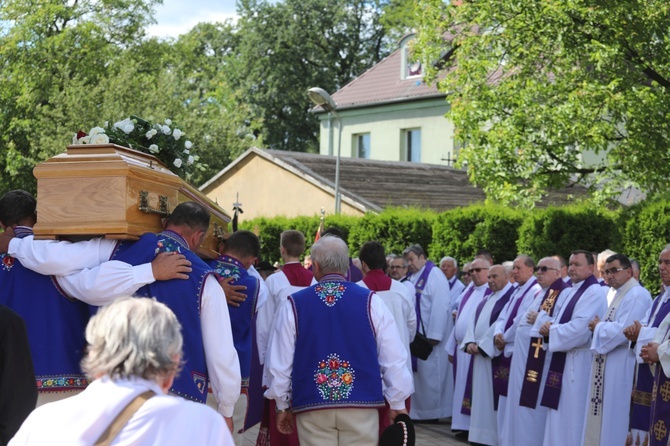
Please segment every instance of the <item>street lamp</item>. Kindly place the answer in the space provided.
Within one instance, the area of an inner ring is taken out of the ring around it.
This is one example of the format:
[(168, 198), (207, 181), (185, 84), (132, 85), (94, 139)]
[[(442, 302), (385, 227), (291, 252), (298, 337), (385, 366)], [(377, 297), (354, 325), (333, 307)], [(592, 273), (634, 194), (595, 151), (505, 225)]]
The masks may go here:
[(338, 122), (339, 135), (338, 136), (338, 146), (336, 160), (335, 185), (335, 213), (336, 215), (340, 214), (341, 206), (341, 199), (339, 189), (340, 163), (341, 142), (342, 130), (342, 124), (339, 116), (336, 112), (337, 105), (330, 95), (324, 90), (318, 87), (313, 87), (308, 90), (307, 93), (311, 101), (316, 105), (321, 107), (328, 112), (329, 126), (329, 154), (332, 154), (333, 150), (333, 141), (332, 120), (333, 116)]

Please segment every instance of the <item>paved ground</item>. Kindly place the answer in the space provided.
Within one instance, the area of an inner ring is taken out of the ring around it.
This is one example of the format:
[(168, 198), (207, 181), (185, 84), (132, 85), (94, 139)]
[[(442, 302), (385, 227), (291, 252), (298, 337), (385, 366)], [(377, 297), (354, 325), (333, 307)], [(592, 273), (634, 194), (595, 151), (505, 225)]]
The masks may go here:
[[(467, 443), (466, 439), (458, 439), (451, 432), (450, 423), (450, 419), (444, 419), (436, 424), (415, 424), (416, 440), (416, 446), (459, 446)], [(255, 446), (258, 429), (257, 425), (245, 433), (244, 443), (243, 446)]]

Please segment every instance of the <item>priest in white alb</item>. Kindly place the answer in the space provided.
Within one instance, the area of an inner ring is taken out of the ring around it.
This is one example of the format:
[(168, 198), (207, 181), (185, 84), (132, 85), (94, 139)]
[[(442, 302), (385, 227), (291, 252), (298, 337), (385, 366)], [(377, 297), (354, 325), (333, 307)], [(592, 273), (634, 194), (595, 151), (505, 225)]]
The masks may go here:
[(626, 389), (632, 389), (635, 366), (634, 350), (630, 349), (624, 330), (636, 320), (643, 318), (651, 304), (651, 296), (633, 277), (630, 260), (622, 254), (614, 254), (606, 259), (603, 271), (605, 279), (613, 291), (611, 301), (602, 321), (597, 316), (589, 324), (589, 329), (594, 333), (591, 348), (593, 355), (590, 388), (586, 395), (587, 413), (582, 445), (606, 446), (625, 443), (627, 435), (630, 410), (630, 400), (621, 397), (622, 393), (627, 394)]
[(470, 401), (465, 401), (464, 396), (471, 356), (458, 347), (465, 337), (469, 325), (480, 302), (492, 292), (488, 286), (488, 272), (490, 265), (488, 261), (483, 259), (476, 259), (471, 263), (469, 272), (472, 279), (472, 285), (465, 290), (461, 297), (454, 327), (446, 344), (446, 351), (449, 355), (452, 362), (455, 375), (454, 394), (451, 428), (455, 431), (468, 431), (470, 427)]
[(545, 257), (539, 261), (535, 269), (537, 283), (542, 289), (534, 298), (525, 312), (521, 313), (518, 321), (510, 370), (506, 411), (507, 415), (503, 420), (503, 427), (499, 426), (500, 437), (498, 442), (502, 446), (539, 446), (543, 443), (547, 409), (539, 404), (552, 355), (543, 346), (543, 338), (533, 328), (537, 315), (541, 310), (546, 317), (552, 318), (557, 298), (562, 290), (569, 287), (561, 277), (559, 261), (552, 257)]
[(500, 401), (497, 412), (499, 442), (501, 436), (506, 411), (509, 374), (517, 327), (520, 321), (537, 294), (541, 293), (541, 288), (534, 276), (535, 261), (529, 256), (521, 253), (513, 262), (512, 271), (512, 278), (517, 285), (511, 298), (503, 309), (495, 324), (494, 339), (496, 346), (503, 353), (498, 357), (499, 365), (499, 378), (496, 382), (498, 388)]
[(472, 443), (491, 445), (497, 445), (497, 413), (500, 394), (499, 371), (501, 350), (497, 349), (494, 343), (495, 324), (503, 308), (509, 301), (514, 291), (504, 267), (500, 265), (494, 265), (488, 271), (488, 284), (492, 293), (481, 301), (476, 309), (460, 347), (472, 356), (466, 384), (464, 399), (471, 399), (471, 416), (468, 440)]
[(579, 250), (573, 252), (570, 257), (568, 271), (574, 286), (562, 291), (558, 299), (556, 317), (546, 322), (541, 312), (537, 319), (536, 324), (544, 322), (538, 331), (540, 335), (545, 337), (552, 356), (541, 401), (542, 405), (549, 408), (547, 415), (543, 446), (580, 445), (586, 413), (584, 397), (589, 387), (592, 358), (591, 347), (591, 332), (588, 325), (596, 316), (603, 317), (608, 304), (599, 283), (593, 274), (594, 260), (591, 252)]

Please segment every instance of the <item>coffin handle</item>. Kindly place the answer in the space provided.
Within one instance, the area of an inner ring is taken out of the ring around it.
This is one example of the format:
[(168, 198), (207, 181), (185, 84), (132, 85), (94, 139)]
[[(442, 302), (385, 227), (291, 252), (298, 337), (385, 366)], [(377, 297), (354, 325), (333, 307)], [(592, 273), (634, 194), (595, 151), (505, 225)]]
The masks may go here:
[(154, 208), (149, 205), (148, 195), (148, 191), (140, 190), (140, 197), (139, 210), (144, 213), (149, 214), (155, 214), (159, 215), (163, 217), (168, 217), (170, 213), (168, 205), (168, 197), (160, 195), (158, 197), (158, 208)]

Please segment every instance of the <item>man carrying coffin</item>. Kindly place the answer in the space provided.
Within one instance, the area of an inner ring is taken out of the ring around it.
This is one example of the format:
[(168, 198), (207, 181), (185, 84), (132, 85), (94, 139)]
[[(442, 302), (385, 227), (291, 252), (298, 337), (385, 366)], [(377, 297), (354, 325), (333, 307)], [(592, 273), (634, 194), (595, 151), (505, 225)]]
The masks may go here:
[(545, 257), (539, 261), (536, 268), (537, 282), (542, 291), (536, 295), (526, 311), (521, 313), (518, 321), (510, 370), (506, 412), (509, 414), (504, 418), (501, 433), (500, 444), (506, 446), (522, 445), (527, 446), (540, 446), (543, 441), (547, 408), (538, 404), (547, 375), (551, 353), (543, 348), (543, 338), (532, 331), (538, 312), (542, 311), (549, 317), (553, 316), (557, 299), (561, 291), (569, 286), (561, 277), (559, 261), (551, 257)]
[(508, 279), (505, 269), (500, 265), (493, 265), (488, 272), (488, 282), (489, 288), (493, 293), (483, 299), (477, 307), (469, 325), (464, 339), (461, 345), (468, 354), (472, 355), (464, 396), (464, 400), (471, 399), (471, 416), (468, 440), (473, 443), (492, 445), (497, 445), (497, 422), (496, 413), (498, 409), (499, 389), (493, 384), (500, 379), (500, 365), (499, 356), (501, 352), (494, 344), (494, 336), (495, 324), (502, 310), (509, 300), (514, 290)]
[(492, 293), (487, 282), (490, 264), (485, 259), (476, 259), (471, 263), (469, 272), (472, 279), (472, 283), (462, 296), (454, 327), (446, 345), (446, 350), (449, 355), (453, 365), (455, 379), (452, 418), (452, 430), (468, 431), (470, 426), (470, 414), (471, 400), (464, 397), (471, 358), (473, 357), (458, 347), (465, 338), (468, 328), (481, 301)]
[(545, 338), (543, 343), (548, 343), (548, 348), (552, 355), (541, 402), (548, 410), (544, 440), (544, 446), (581, 444), (581, 435), (585, 420), (586, 411), (584, 396), (588, 390), (592, 356), (590, 349), (591, 341), (591, 333), (588, 328), (589, 322), (597, 316), (603, 316), (607, 307), (607, 302), (599, 283), (593, 274), (594, 266), (593, 256), (587, 251), (573, 251), (570, 257), (568, 272), (574, 287), (563, 290), (558, 299), (556, 316), (550, 319), (546, 313), (540, 312), (535, 323), (539, 328), (539, 334)]
[(603, 270), (605, 280), (613, 290), (612, 299), (602, 321), (596, 316), (588, 325), (593, 334), (591, 349), (593, 353), (590, 388), (587, 394), (587, 416), (583, 440), (583, 444), (605, 446), (625, 443), (628, 431), (630, 404), (627, 398), (621, 398), (621, 390), (632, 388), (635, 362), (634, 352), (630, 348), (623, 329), (644, 316), (651, 304), (651, 295), (633, 278), (630, 260), (622, 254), (614, 254), (607, 258)]
[[(88, 380), (79, 366), (85, 345), (84, 332), (91, 310), (87, 303), (98, 305), (110, 302), (121, 294), (131, 293), (150, 282), (181, 276), (187, 277), (189, 262), (181, 256), (159, 257), (148, 259), (146, 264), (134, 267), (124, 262), (107, 262), (99, 267), (72, 275), (55, 277), (58, 271), (43, 271), (24, 257), (0, 253), (2, 261), (0, 271), (0, 303), (10, 307), (25, 320), (35, 371), (35, 383), (39, 391), (37, 401), (38, 406), (72, 396), (82, 391), (88, 385)], [(2, 235), (3, 245), (13, 237), (16, 242), (33, 239), (33, 227), (36, 222), (36, 199), (29, 193), (22, 190), (14, 190), (6, 193), (0, 200), (0, 225), (5, 231)], [(161, 269), (166, 260), (178, 268), (174, 271)], [(60, 262), (65, 263), (70, 259), (64, 258)]]
[(640, 356), (641, 348), (653, 340), (661, 323), (670, 312), (670, 245), (666, 245), (659, 255), (658, 267), (661, 280), (665, 288), (663, 292), (655, 298), (652, 305), (642, 320), (636, 321), (625, 329), (624, 333), (631, 342), (631, 349), (634, 349), (636, 358), (638, 363), (635, 383), (632, 395), (632, 400), (630, 420), (631, 436), (630, 440), (632, 444), (642, 444), (649, 441), (650, 416), (654, 375), (649, 364), (644, 362)]
[(70, 274), (86, 268), (92, 268), (107, 260), (118, 260), (133, 265), (139, 265), (163, 252), (177, 252), (185, 256), (191, 263), (192, 268), (186, 280), (172, 280), (151, 283), (139, 289), (137, 295), (152, 296), (169, 306), (177, 316), (183, 328), (184, 340), (184, 367), (169, 392), (202, 403), (206, 402), (208, 383), (210, 379), (219, 410), (232, 431), (233, 407), (240, 394), (240, 371), (238, 358), (233, 342), (225, 295), (214, 274), (213, 270), (192, 252), (201, 244), (208, 228), (210, 215), (206, 208), (194, 201), (178, 204), (165, 223), (165, 228), (160, 234), (146, 233), (136, 242), (118, 242), (114, 240), (98, 238), (76, 243), (52, 241), (35, 241), (32, 237), (14, 238), (9, 244), (9, 254), (30, 262), (32, 268), (61, 266), (61, 275)]

